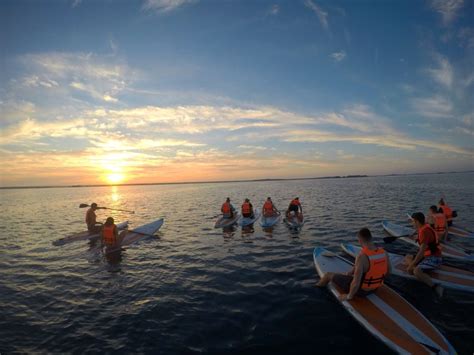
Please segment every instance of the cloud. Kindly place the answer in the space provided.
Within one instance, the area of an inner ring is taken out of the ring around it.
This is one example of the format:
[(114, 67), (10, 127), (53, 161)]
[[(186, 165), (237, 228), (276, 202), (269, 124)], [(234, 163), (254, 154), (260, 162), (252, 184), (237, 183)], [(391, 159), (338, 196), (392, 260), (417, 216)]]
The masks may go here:
[(451, 24), (458, 16), (459, 12), (463, 6), (464, 2), (463, 0), (431, 0), (430, 4), (432, 9), (441, 15), (443, 25), (447, 26)]
[(272, 5), (268, 12), (268, 14), (275, 16), (279, 14), (280, 10), (280, 6), (276, 4), (275, 4), (273, 5)]
[(146, 11), (153, 11), (159, 13), (166, 13), (174, 10), (186, 4), (194, 3), (199, 0), (145, 0), (141, 8)]
[(304, 4), (316, 14), (320, 22), (322, 27), (326, 30), (330, 29), (329, 28), (328, 19), (328, 13), (323, 10), (313, 1), (311, 0), (305, 0)]
[(342, 50), (341, 51), (335, 52), (329, 55), (335, 62), (340, 62), (345, 59), (346, 55), (346, 52)]
[(73, 7), (71, 8), (74, 8), (80, 5), (82, 1), (83, 0), (74, 0), (71, 6)]
[(20, 57), (20, 61), (24, 66), (27, 72), (32, 73), (23, 78), (20, 82), (20, 87), (29, 88), (47, 88), (52, 89), (57, 88), (63, 90), (73, 89), (72, 93), (79, 91), (83, 92), (100, 101), (113, 102), (117, 102), (116, 95), (123, 91), (134, 78), (136, 73), (123, 62), (119, 60), (116, 56), (101, 56), (90, 53), (82, 53), (48, 52), (50, 53), (28, 54)]
[(450, 89), (452, 87), (454, 78), (453, 68), (447, 58), (444, 57), (439, 54), (435, 54), (435, 59), (438, 65), (438, 68), (430, 68), (426, 69), (427, 74), (435, 81), (444, 86)]
[(469, 49), (474, 49), (474, 29), (469, 27), (465, 27), (465, 28), (460, 29), (457, 35), (461, 45)]
[(443, 118), (452, 117), (453, 113), (453, 105), (451, 101), (440, 95), (435, 95), (435, 96), (423, 98), (417, 98), (412, 100), (412, 105), (417, 113), (424, 117), (433, 118)]

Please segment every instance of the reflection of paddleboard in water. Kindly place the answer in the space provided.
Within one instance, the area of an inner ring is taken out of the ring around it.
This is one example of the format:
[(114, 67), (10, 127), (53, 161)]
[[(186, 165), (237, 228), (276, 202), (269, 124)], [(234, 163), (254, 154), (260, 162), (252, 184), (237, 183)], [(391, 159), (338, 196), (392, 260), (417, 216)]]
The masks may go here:
[(225, 218), (224, 216), (220, 216), (217, 220), (214, 227), (217, 228), (222, 228), (229, 227), (236, 223), (238, 220), (240, 216), (239, 213), (235, 212), (232, 218)]
[(105, 253), (107, 254), (115, 252), (121, 250), (122, 247), (128, 246), (137, 242), (143, 239), (151, 236), (155, 233), (160, 229), (164, 222), (163, 217), (153, 222), (146, 224), (127, 232), (127, 233), (121, 242), (119, 246), (109, 247), (105, 248)]
[(274, 214), (276, 215), (265, 217), (266, 216), (262, 216), (260, 220), (260, 224), (263, 228), (267, 228), (272, 227), (277, 223), (279, 222), (281, 215), (280, 211)]
[[(414, 307), (401, 296), (384, 284), (375, 292), (365, 297), (355, 297), (351, 300), (340, 302), (345, 309), (363, 326), (377, 338), (397, 353), (410, 354), (423, 354), (427, 353), (448, 354), (455, 354), (456, 352), (452, 346), (436, 328)], [(343, 258), (323, 248), (314, 248), (313, 256), (316, 269), (320, 277), (329, 272), (346, 273), (352, 269), (352, 264)], [(328, 288), (338, 300), (342, 290), (330, 281)]]
[(252, 224), (258, 220), (260, 216), (260, 212), (255, 210), (253, 218), (249, 217), (244, 217), (242, 216), (239, 221), (239, 225), (243, 227), (248, 226)]
[[(440, 267), (428, 273), (434, 284), (439, 284), (446, 288), (456, 289), (465, 291), (474, 292), (474, 273), (469, 271), (444, 265), (441, 265)], [(406, 271), (407, 267), (404, 261), (404, 256), (387, 252), (388, 257), (389, 256), (392, 268), (392, 274), (402, 277), (417, 280), (414, 275), (410, 274)], [(360, 252), (361, 248), (357, 246), (347, 243), (342, 243), (341, 245), (344, 251), (355, 258)]]
[(292, 214), (290, 214), (290, 216), (284, 218), (284, 221), (288, 226), (289, 227), (293, 229), (297, 229), (301, 228), (304, 224), (305, 222), (303, 214), (302, 217), (301, 221), (298, 219), (296, 215)]

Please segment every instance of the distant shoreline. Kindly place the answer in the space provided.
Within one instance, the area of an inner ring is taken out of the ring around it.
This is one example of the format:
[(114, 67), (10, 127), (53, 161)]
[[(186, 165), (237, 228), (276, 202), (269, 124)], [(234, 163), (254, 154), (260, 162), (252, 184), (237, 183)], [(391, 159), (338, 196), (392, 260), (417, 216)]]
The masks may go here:
[(340, 175), (320, 177), (296, 178), (275, 178), (261, 179), (239, 180), (213, 181), (203, 181), (181, 182), (168, 182), (146, 183), (137, 183), (115, 184), (103, 184), (81, 185), (62, 185), (40, 186), (22, 186), (0, 187), (0, 190), (19, 189), (35, 189), (58, 188), (75, 188), (98, 187), (125, 186), (142, 186), (165, 185), (177, 185), (200, 184), (225, 183), (248, 182), (258, 182), (281, 181), (311, 180), (332, 179), (362, 178), (371, 177), (381, 177), (402, 176), (425, 175), (453, 174), (458, 173), (472, 173), (474, 170), (467, 171), (438, 172), (430, 173), (418, 173), (396, 174), (368, 175), (354, 175), (338, 176)]

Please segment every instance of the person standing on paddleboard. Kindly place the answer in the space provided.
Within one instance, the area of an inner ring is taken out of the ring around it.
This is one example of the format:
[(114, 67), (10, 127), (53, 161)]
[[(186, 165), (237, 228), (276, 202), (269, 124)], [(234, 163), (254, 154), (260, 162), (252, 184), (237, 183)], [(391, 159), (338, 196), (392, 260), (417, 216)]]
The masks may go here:
[(405, 262), (407, 265), (407, 272), (414, 275), (419, 280), (432, 288), (441, 298), (444, 290), (441, 285), (434, 285), (430, 276), (424, 271), (430, 271), (439, 268), (442, 263), (442, 254), (437, 234), (435, 230), (430, 225), (425, 223), (425, 215), (421, 212), (412, 213), (412, 222), (418, 233), (417, 242), (419, 245), (418, 253), (414, 256), (409, 254), (405, 258)]
[(96, 203), (92, 203), (86, 213), (85, 221), (87, 225), (87, 228), (89, 232), (89, 234), (92, 234), (99, 233), (101, 230), (102, 223), (96, 221), (97, 217), (95, 213), (95, 211), (99, 209), (104, 209), (99, 207), (98, 207)]
[(223, 213), (223, 217), (226, 218), (231, 218), (234, 216), (235, 210), (235, 209), (231, 203), (229, 197), (227, 197), (225, 202), (224, 203), (221, 208), (221, 212)]
[(264, 204), (262, 208), (262, 215), (265, 217), (271, 217), (275, 215), (279, 212), (277, 208), (274, 205), (271, 199), (271, 197), (267, 197), (267, 199)]
[(114, 220), (112, 217), (108, 217), (102, 227), (100, 233), (101, 235), (102, 245), (106, 247), (114, 247), (120, 245), (128, 230), (123, 230), (119, 235), (117, 226), (114, 224)]
[(288, 208), (286, 214), (287, 219), (291, 219), (291, 212), (294, 212), (295, 215), (298, 219), (301, 222), (303, 218), (303, 213), (301, 204), (299, 200), (299, 197), (295, 197), (290, 203)]
[(331, 281), (341, 289), (340, 301), (351, 300), (356, 296), (364, 297), (374, 292), (383, 285), (384, 280), (391, 271), (391, 268), (388, 256), (383, 248), (376, 247), (372, 242), (372, 236), (369, 228), (363, 228), (358, 231), (357, 237), (359, 242), (362, 247), (360, 254), (356, 257), (354, 266), (351, 271), (345, 274), (327, 272), (315, 286), (324, 287)]
[(241, 207), (241, 212), (243, 217), (246, 218), (252, 218), (254, 217), (254, 213), (253, 206), (248, 198), (247, 197), (244, 201), (244, 202)]

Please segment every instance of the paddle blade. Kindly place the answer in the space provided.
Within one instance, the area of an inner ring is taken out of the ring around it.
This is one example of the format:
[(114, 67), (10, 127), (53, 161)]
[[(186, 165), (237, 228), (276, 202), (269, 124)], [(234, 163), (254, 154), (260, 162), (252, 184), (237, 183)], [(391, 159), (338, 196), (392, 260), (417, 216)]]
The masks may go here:
[(88, 206), (90, 205), (81, 203), (79, 206), (79, 208), (81, 208), (90, 207)]

